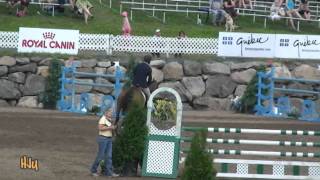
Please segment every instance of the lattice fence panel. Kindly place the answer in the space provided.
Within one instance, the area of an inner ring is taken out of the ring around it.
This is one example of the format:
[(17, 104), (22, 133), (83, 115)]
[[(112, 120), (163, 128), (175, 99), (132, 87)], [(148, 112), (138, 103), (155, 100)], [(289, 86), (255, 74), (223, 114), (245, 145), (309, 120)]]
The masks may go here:
[(171, 136), (175, 136), (176, 134), (176, 126), (174, 126), (171, 128), (167, 130), (161, 130), (156, 127), (152, 122), (150, 126), (149, 133), (151, 135), (158, 135)]
[(17, 48), (18, 46), (19, 33), (17, 32), (8, 32), (0, 31), (0, 48)]
[(237, 174), (248, 174), (249, 170), (248, 169), (248, 164), (244, 164), (240, 163), (241, 164), (237, 164)]
[(215, 54), (217, 53), (218, 45), (218, 41), (217, 39), (209, 38), (185, 38), (181, 39), (173, 38), (167, 38), (169, 43), (168, 46), (168, 53), (174, 54), (173, 53), (193, 54)]
[(149, 173), (168, 174), (172, 174), (173, 163), (174, 157), (174, 149), (175, 145), (174, 142), (156, 141), (149, 141), (148, 150), (147, 169), (145, 170)]
[[(218, 46), (218, 40), (213, 38), (187, 38), (183, 39), (171, 38), (160, 37), (130, 36), (114, 36), (106, 34), (85, 34), (81, 33), (79, 39), (79, 50), (104, 51), (111, 52), (108, 50), (112, 50), (116, 52), (123, 52), (146, 53), (150, 53), (154, 52), (174, 54), (176, 53), (189, 54), (217, 54)], [(0, 32), (0, 48), (17, 48), (18, 44), (19, 32)]]
[(218, 41), (217, 39), (203, 38), (189, 38), (181, 39), (173, 38), (155, 37), (133, 36), (113, 36), (111, 41), (113, 42), (111, 44), (113, 51), (126, 52), (141, 52), (150, 53), (154, 52), (175, 54), (173, 53), (194, 54), (217, 54)]
[(79, 41), (79, 50), (84, 50), (101, 51), (105, 51), (109, 49), (110, 48), (110, 44), (109, 42), (110, 38), (109, 38), (110, 36), (106, 34), (80, 34)]
[(284, 176), (285, 172), (284, 174), (285, 171), (284, 168), (284, 165), (280, 165), (277, 164), (273, 165), (273, 175)]
[(319, 166), (315, 167), (316, 166), (313, 166), (309, 167), (308, 171), (309, 169), (309, 176), (320, 176), (320, 167)]

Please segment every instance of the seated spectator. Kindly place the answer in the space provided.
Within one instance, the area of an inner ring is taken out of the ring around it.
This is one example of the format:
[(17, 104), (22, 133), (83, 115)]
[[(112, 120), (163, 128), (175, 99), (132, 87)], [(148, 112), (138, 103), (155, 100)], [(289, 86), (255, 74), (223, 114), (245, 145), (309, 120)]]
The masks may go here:
[(224, 2), (223, 6), (226, 13), (227, 13), (233, 18), (237, 16), (237, 13), (235, 9), (235, 2), (232, 0), (224, 0)]
[(285, 16), (285, 11), (283, 7), (281, 7), (282, 0), (275, 0), (272, 5), (270, 9), (270, 18), (273, 20), (280, 20), (281, 18), (281, 17)]
[(58, 0), (58, 4), (59, 4), (57, 8), (58, 12), (64, 13), (62, 12), (64, 12), (64, 8), (65, 0)]
[(80, 15), (84, 15), (85, 23), (88, 24), (87, 19), (88, 21), (88, 17), (93, 17), (92, 13), (90, 11), (93, 7), (91, 3), (87, 0), (72, 0), (70, 1), (72, 8), (73, 6), (74, 11)]
[(28, 8), (29, 4), (29, 0), (8, 0), (7, 3), (7, 5), (11, 8), (13, 8), (19, 5), (20, 5), (21, 8), (18, 11), (16, 15), (19, 17), (25, 16), (27, 13)]
[(299, 3), (298, 13), (305, 18), (305, 19), (310, 20), (311, 15), (310, 13), (309, 4), (308, 0), (301, 0), (300, 5)]
[(223, 0), (209, 0), (209, 3), (210, 11), (214, 13), (212, 13), (213, 15), (213, 24), (218, 26), (222, 24), (224, 20), (224, 16), (225, 12), (223, 9)]
[(246, 9), (247, 8), (247, 4), (249, 4), (251, 10), (252, 8), (253, 10), (252, 1), (250, 0), (238, 0), (238, 6), (241, 8), (242, 7)]
[[(184, 31), (180, 31), (177, 38), (180, 40), (183, 39), (187, 37)], [(185, 42), (181, 41), (183, 42), (179, 42), (179, 49), (181, 49), (185, 48)], [(182, 57), (182, 54), (180, 53), (176, 53), (174, 56), (177, 58), (178, 57)]]
[(299, 14), (297, 9), (295, 9), (295, 4), (294, 0), (286, 0), (286, 12), (287, 16), (291, 17), (289, 19), (289, 20), (291, 27), (295, 30), (297, 30), (295, 26), (294, 22), (292, 18), (294, 17), (298, 17), (302, 19), (302, 16)]

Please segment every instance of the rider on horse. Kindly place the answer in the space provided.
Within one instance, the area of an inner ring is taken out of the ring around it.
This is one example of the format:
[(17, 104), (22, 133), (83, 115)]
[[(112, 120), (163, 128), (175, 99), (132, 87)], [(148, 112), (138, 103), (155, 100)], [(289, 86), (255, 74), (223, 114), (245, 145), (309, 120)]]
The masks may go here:
[(151, 84), (152, 80), (152, 69), (149, 64), (152, 58), (151, 55), (145, 55), (144, 58), (143, 62), (138, 64), (135, 68), (133, 72), (133, 79), (132, 84), (133, 86), (141, 88), (141, 89), (144, 93), (146, 96), (146, 102), (150, 96), (150, 90), (148, 86)]

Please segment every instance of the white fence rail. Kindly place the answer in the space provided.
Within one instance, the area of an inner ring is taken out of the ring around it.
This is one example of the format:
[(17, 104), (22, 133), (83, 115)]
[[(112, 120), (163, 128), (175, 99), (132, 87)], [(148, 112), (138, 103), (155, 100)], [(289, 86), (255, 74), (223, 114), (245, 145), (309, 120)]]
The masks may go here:
[[(107, 34), (85, 34), (81, 33), (79, 40), (79, 51), (104, 51), (108, 54), (112, 54), (114, 52), (125, 52), (148, 53), (157, 52), (167, 54), (173, 54), (177, 53), (188, 54), (217, 54), (218, 46), (218, 39), (212, 38), (188, 38), (182, 39), (162, 37), (158, 38), (156, 37), (134, 36), (120, 36), (122, 35), (115, 36)], [(19, 32), (6, 32), (0, 31), (0, 48), (5, 48), (18, 49)]]

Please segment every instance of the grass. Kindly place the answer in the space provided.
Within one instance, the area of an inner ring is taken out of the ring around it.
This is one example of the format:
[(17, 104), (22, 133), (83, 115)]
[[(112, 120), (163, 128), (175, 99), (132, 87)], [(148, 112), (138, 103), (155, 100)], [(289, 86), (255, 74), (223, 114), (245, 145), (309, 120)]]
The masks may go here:
[[(101, 5), (97, 0), (89, 0), (94, 6), (93, 12), (94, 18), (89, 20), (89, 24), (85, 25), (83, 17), (73, 14), (67, 6), (65, 13), (56, 13), (56, 16), (52, 17), (51, 14), (42, 11), (38, 5), (31, 5), (29, 9), (29, 14), (25, 17), (17, 17), (12, 14), (10, 14), (4, 3), (0, 3), (0, 31), (18, 31), (19, 27), (32, 27), (49, 28), (72, 29), (79, 29), (81, 33), (95, 33), (112, 34), (116, 35), (121, 34), (122, 18), (119, 14), (119, 1), (113, 0), (112, 9), (109, 8), (109, 1), (104, 0)], [(133, 20), (131, 23), (134, 35), (145, 36), (151, 36), (156, 28), (160, 28), (163, 36), (172, 37), (177, 36), (178, 32), (182, 30), (186, 32), (188, 37), (217, 37), (219, 32), (220, 31), (224, 31), (224, 26), (216, 27), (209, 24), (201, 25), (196, 25), (196, 16), (191, 14), (188, 18), (184, 13), (166, 13), (166, 24), (161, 23), (162, 13), (156, 13), (156, 17), (152, 17), (150, 12), (133, 11)], [(263, 19), (258, 17), (256, 23), (252, 23), (252, 17), (239, 17), (238, 23), (241, 27), (235, 31), (242, 32), (270, 33), (308, 34), (319, 34), (320, 30), (315, 23), (302, 22), (300, 25), (301, 29), (301, 33), (298, 33), (290, 29), (283, 20), (277, 22), (267, 21), (267, 29), (263, 28)], [(41, 15), (37, 14), (37, 11), (40, 11)], [(202, 19), (205, 19), (204, 14)]]

